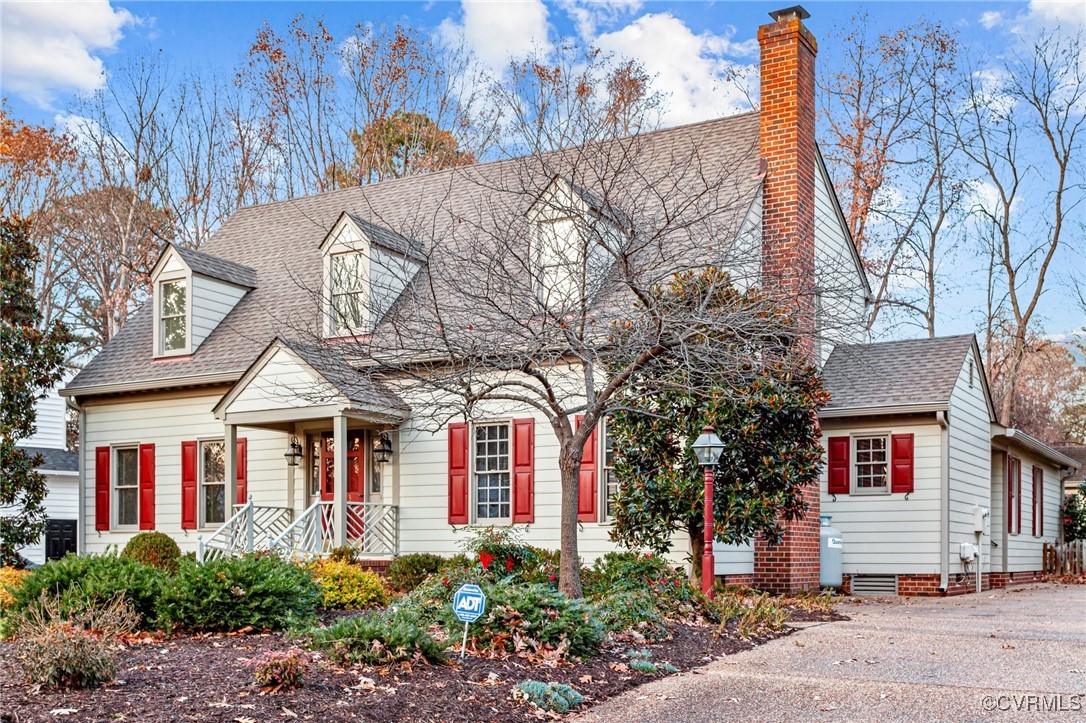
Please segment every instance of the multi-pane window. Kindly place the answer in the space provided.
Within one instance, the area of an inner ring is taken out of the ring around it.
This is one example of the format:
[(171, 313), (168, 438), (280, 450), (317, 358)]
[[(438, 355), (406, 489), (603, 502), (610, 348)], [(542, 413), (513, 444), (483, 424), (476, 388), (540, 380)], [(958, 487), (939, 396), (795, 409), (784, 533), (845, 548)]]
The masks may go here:
[(200, 455), (201, 485), (200, 490), (202, 522), (204, 526), (224, 524), (226, 517), (225, 445), (223, 441), (207, 441), (200, 444)]
[(115, 448), (115, 476), (114, 481), (116, 504), (116, 524), (120, 526), (137, 525), (138, 520), (138, 451), (136, 447)]
[(888, 476), (887, 437), (883, 436), (856, 437), (855, 467), (856, 475), (856, 490), (861, 491), (885, 491), (887, 487)]
[(363, 329), (366, 316), (366, 275), (364, 259), (361, 253), (345, 253), (331, 256), (331, 300), (332, 326), (336, 333), (356, 333)]
[(1042, 468), (1035, 466), (1032, 469), (1032, 489), (1033, 535), (1038, 537), (1043, 536), (1043, 519), (1044, 515), (1043, 504), (1043, 482), (1044, 476)]
[(490, 520), (497, 521), (511, 519), (511, 480), (510, 429), (508, 424), (486, 424), (474, 426), (475, 453), (474, 458), (475, 514), (477, 521)]
[(160, 335), (163, 352), (182, 350), (187, 347), (186, 310), (187, 289), (185, 279), (163, 282), (160, 287), (161, 304)]
[(1007, 529), (1009, 534), (1019, 534), (1021, 530), (1021, 461), (1013, 456), (1008, 459), (1007, 503)]
[(602, 424), (603, 446), (603, 463), (602, 472), (604, 508), (604, 521), (613, 519), (612, 506), (613, 500), (618, 491), (619, 484), (613, 468), (614, 452), (613, 439), (609, 431), (609, 426), (606, 421)]

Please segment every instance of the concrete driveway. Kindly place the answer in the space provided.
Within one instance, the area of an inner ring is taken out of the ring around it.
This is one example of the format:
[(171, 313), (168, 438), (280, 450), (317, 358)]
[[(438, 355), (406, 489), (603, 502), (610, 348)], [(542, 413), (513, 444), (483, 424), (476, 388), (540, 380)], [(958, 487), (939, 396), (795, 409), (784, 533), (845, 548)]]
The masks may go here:
[(713, 662), (695, 673), (666, 678), (641, 687), (592, 709), (581, 720), (680, 723), (686, 721), (891, 721), (1086, 720), (1086, 587), (1039, 584), (959, 597), (930, 599), (873, 599), (859, 604), (844, 604), (839, 608), (851, 621), (809, 625), (791, 635), (755, 649)]

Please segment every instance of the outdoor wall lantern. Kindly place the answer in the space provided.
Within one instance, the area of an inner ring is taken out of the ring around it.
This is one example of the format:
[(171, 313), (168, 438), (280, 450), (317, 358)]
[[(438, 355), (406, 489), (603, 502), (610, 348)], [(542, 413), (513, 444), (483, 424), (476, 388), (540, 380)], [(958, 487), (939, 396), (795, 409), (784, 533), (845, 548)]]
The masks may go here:
[(385, 464), (391, 461), (393, 454), (393, 449), (391, 441), (389, 437), (386, 433), (382, 432), (374, 442), (373, 449), (374, 459), (380, 464)]
[(713, 501), (714, 469), (722, 454), (725, 445), (711, 426), (705, 426), (700, 436), (693, 442), (692, 447), (700, 465), (704, 470), (704, 529), (701, 579), (703, 592), (711, 598), (713, 594), (713, 583), (715, 579), (715, 561), (713, 551)]
[(303, 456), (303, 448), (295, 436), (292, 436), (287, 451), (284, 456), (289, 467), (297, 467), (300, 463)]

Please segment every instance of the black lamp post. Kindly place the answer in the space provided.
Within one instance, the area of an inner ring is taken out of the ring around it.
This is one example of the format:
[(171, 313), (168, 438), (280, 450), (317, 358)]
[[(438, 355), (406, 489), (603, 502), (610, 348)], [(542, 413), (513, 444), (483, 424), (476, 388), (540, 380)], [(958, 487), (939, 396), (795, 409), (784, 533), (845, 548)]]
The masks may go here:
[(284, 456), (289, 467), (298, 467), (303, 456), (303, 448), (295, 436), (292, 436), (287, 451)]
[(708, 596), (712, 596), (712, 584), (715, 577), (715, 561), (713, 551), (713, 497), (714, 469), (718, 462), (723, 451), (724, 444), (711, 426), (705, 426), (700, 436), (693, 442), (692, 447), (700, 465), (704, 470), (704, 529), (701, 579), (703, 592)]
[(381, 464), (385, 464), (391, 461), (393, 454), (393, 449), (391, 441), (387, 434), (382, 432), (374, 442), (373, 447), (373, 454), (376, 461)]

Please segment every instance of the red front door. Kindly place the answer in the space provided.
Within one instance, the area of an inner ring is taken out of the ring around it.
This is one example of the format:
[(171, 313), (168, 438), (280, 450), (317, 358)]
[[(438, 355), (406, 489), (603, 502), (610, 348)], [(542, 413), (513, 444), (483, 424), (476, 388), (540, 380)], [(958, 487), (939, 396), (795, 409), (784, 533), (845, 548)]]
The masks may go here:
[[(347, 502), (365, 502), (365, 462), (364, 431), (347, 431)], [(327, 432), (321, 435), (320, 448), (320, 460), (318, 468), (320, 497), (322, 501), (334, 501), (334, 478), (335, 450), (333, 433)], [(362, 536), (362, 509), (350, 508), (348, 514), (348, 537), (352, 539)]]

